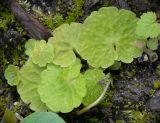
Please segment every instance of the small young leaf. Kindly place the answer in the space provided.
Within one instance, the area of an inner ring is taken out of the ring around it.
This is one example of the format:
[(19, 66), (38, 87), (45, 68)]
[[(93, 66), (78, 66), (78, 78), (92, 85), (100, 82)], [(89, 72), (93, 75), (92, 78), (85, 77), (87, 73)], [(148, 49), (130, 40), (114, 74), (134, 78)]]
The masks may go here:
[(12, 86), (17, 85), (19, 84), (20, 78), (19, 68), (18, 67), (13, 65), (9, 65), (5, 71), (5, 75), (4, 75), (8, 82), (8, 84)]
[(51, 112), (36, 112), (32, 114), (23, 119), (20, 123), (65, 123), (65, 122), (60, 116), (55, 113)]
[(29, 39), (27, 43), (26, 41), (25, 48), (26, 49), (25, 53), (29, 56), (33, 50), (36, 42), (38, 40), (33, 39)]
[(43, 71), (41, 75), (41, 82), (38, 89), (38, 92), (40, 95), (41, 100), (46, 104), (49, 109), (55, 112), (59, 112), (59, 111), (64, 113), (69, 112), (80, 105), (84, 96), (85, 96), (86, 92), (85, 81), (84, 77), (80, 74), (81, 64), (80, 65), (80, 60), (77, 59), (75, 63), (70, 66), (66, 68), (62, 68), (58, 66), (56, 66), (52, 64), (48, 65), (46, 70)]
[(95, 101), (101, 94), (103, 92), (105, 83), (105, 80), (104, 83), (101, 83), (101, 81), (104, 81), (103, 80), (105, 76), (105, 75), (102, 70), (98, 69), (91, 69), (87, 71), (86, 71), (84, 76), (86, 80), (87, 93), (85, 97), (84, 98), (82, 103), (85, 105), (88, 105)]
[(40, 76), (41, 72), (45, 69), (43, 68), (41, 68), (34, 64), (33, 64), (31, 60), (27, 61), (26, 63), (20, 71), (21, 75), (21, 81), (19, 85), (17, 87), (18, 92), (20, 95), (20, 96), (22, 99), (26, 104), (30, 104), (30, 108), (35, 111), (46, 111), (46, 107), (44, 103), (40, 100), (40, 97), (37, 91), (38, 86), (41, 81)]
[(149, 39), (147, 42), (147, 47), (152, 50), (157, 50), (158, 46), (158, 39), (156, 38), (151, 38), (153, 39)]
[(136, 31), (137, 35), (138, 35), (145, 39), (151, 37), (149, 38), (154, 38), (158, 36), (160, 33), (160, 23), (159, 25), (156, 21), (156, 14), (152, 12), (146, 12), (148, 13), (144, 13), (138, 21), (137, 24)]
[(54, 51), (53, 47), (50, 43), (46, 43), (46, 42), (42, 40), (43, 41), (36, 42), (33, 50), (31, 54), (31, 58), (34, 64), (38, 64), (41, 68), (42, 67), (46, 66), (47, 63), (49, 63), (53, 62), (54, 55)]

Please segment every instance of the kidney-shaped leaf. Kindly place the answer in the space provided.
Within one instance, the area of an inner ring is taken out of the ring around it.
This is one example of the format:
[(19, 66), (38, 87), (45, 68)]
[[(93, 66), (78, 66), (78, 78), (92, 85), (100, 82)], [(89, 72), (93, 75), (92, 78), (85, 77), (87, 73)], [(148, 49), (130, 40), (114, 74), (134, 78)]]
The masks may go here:
[(76, 62), (69, 67), (65, 68), (62, 68), (58, 66), (51, 64), (47, 66), (47, 69), (42, 72), (41, 77), (42, 82), (41, 83), (39, 86), (38, 91), (40, 95), (41, 100), (45, 103), (48, 108), (55, 112), (59, 112), (59, 111), (64, 113), (69, 112), (80, 105), (82, 101), (82, 99), (85, 95), (86, 93), (85, 80), (80, 73), (81, 66), (80, 61), (81, 60), (76, 60)]
[(142, 51), (133, 45), (137, 37), (135, 33), (136, 23), (137, 25), (137, 19), (135, 14), (130, 11), (126, 10), (118, 10), (117, 8), (113, 7), (108, 7), (106, 8), (102, 8), (98, 11), (93, 12), (85, 21), (83, 26), (82, 27), (79, 35), (79, 39), (78, 43), (79, 43), (76, 48), (76, 50), (82, 57), (84, 59), (92, 66), (97, 68), (99, 67), (106, 68), (112, 65), (113, 65), (114, 61), (117, 60), (121, 60), (122, 62), (129, 63), (136, 57), (141, 55)]
[(157, 37), (160, 33), (160, 24), (156, 22), (156, 18), (157, 18), (155, 13), (151, 12), (146, 12), (148, 13), (144, 13), (138, 21), (137, 24), (136, 31), (137, 35), (141, 36), (143, 38), (147, 38), (149, 37), (153, 38)]
[(60, 116), (55, 113), (51, 112), (36, 112), (32, 114), (23, 119), (20, 123), (65, 123), (65, 122)]
[(40, 100), (40, 97), (37, 91), (38, 85), (41, 81), (40, 76), (41, 73), (44, 69), (37, 66), (38, 65), (33, 64), (31, 60), (29, 60), (23, 67), (20, 71), (21, 75), (21, 81), (19, 85), (17, 87), (18, 93), (19, 93), (21, 98), (25, 103), (30, 104), (30, 108), (35, 111), (46, 111), (46, 107), (44, 103)]
[(43, 41), (36, 42), (33, 50), (31, 54), (31, 58), (34, 64), (38, 64), (41, 68), (42, 67), (46, 66), (47, 63), (49, 63), (53, 62), (54, 54), (53, 46), (49, 43), (46, 43), (46, 42), (42, 40)]
[(91, 69), (85, 72), (84, 76), (86, 80), (87, 93), (83, 100), (83, 104), (86, 105), (88, 105), (95, 101), (101, 94), (103, 92), (105, 83), (105, 81), (104, 84), (100, 84), (100, 81), (103, 81), (103, 80), (105, 76), (105, 75), (102, 70), (98, 69)]
[(70, 24), (64, 24), (58, 27), (58, 28), (54, 30), (53, 34), (54, 36), (52, 40), (54, 41), (52, 42), (65, 42), (69, 44), (71, 44), (69, 45), (73, 48), (77, 45), (79, 33), (81, 29), (82, 25), (83, 24), (73, 22)]
[(26, 48), (25, 53), (29, 56), (30, 55), (34, 48), (35, 44), (35, 43), (38, 41), (34, 39), (30, 39), (26, 42), (25, 46), (25, 50)]
[(74, 63), (76, 59), (76, 56), (73, 50), (72, 51), (72, 47), (67, 43), (63, 42), (64, 43), (60, 42), (54, 42), (53, 44), (54, 50), (55, 48), (54, 52), (55, 50), (54, 54), (55, 54), (53, 62), (55, 65), (60, 65), (62, 67), (67, 67)]
[(59, 27), (56, 29), (55, 29), (53, 33), (54, 37), (51, 37), (49, 40), (50, 43), (54, 45), (53, 46), (55, 50), (55, 57), (53, 63), (57, 65), (59, 65), (63, 67), (67, 67), (71, 65), (76, 60), (76, 56), (74, 52), (73, 51), (74, 48), (77, 44), (79, 33), (79, 32), (81, 28), (81, 24), (79, 23), (71, 23), (70, 25), (68, 24), (64, 24)]
[(147, 47), (152, 50), (157, 50), (158, 48), (159, 43), (157, 38), (152, 38), (154, 39), (150, 38), (152, 39), (147, 40)]
[(12, 86), (14, 85), (18, 85), (20, 80), (19, 68), (18, 67), (13, 65), (9, 65), (5, 71), (5, 74), (4, 75), (7, 80), (8, 84)]

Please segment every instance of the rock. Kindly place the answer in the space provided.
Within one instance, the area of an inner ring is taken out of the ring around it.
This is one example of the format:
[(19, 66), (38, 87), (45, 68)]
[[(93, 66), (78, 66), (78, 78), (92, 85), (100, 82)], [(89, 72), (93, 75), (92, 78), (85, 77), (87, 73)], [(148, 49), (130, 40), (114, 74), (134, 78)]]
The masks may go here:
[(160, 96), (155, 96), (157, 97), (152, 97), (149, 101), (147, 105), (150, 110), (153, 111), (157, 111), (155, 112), (160, 111)]
[(116, 0), (120, 8), (130, 10), (130, 6), (128, 5), (127, 0)]
[(150, 99), (147, 103), (148, 110), (149, 109), (152, 111), (159, 112), (160, 110), (160, 90), (157, 90), (154, 94), (152, 98), (150, 98)]

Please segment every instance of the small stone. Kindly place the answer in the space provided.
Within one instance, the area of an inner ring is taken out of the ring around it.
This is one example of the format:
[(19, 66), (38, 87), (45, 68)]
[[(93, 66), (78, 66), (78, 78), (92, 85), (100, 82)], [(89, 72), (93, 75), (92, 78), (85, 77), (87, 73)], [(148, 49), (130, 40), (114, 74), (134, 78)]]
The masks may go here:
[(158, 97), (152, 97), (149, 102), (148, 105), (149, 109), (151, 109), (151, 111), (160, 111), (160, 96), (156, 96)]

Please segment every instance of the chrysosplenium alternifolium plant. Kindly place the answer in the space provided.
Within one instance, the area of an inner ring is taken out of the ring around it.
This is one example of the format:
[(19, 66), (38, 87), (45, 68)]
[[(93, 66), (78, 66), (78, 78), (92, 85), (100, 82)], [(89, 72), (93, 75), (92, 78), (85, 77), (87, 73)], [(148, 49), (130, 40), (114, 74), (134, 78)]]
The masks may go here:
[[(132, 12), (124, 9), (120, 10), (114, 7), (104, 7), (99, 10), (94, 12), (85, 20), (83, 24), (78, 23), (64, 24), (54, 30), (53, 34), (54, 36), (49, 39), (48, 42), (42, 40), (38, 41), (32, 39), (27, 42), (25, 46), (26, 48), (26, 54), (30, 57), (23, 67), (19, 69), (18, 67), (11, 65), (6, 69), (5, 75), (10, 85), (16, 85), (18, 92), (25, 103), (30, 104), (30, 109), (37, 111), (45, 111), (48, 109), (55, 112), (61, 112), (65, 113), (71, 111), (82, 103), (85, 105), (88, 105), (94, 101), (99, 97), (102, 92), (104, 88), (104, 84), (98, 84), (100, 80), (104, 80), (107, 82), (105, 74), (103, 72), (104, 68), (107, 68), (114, 64), (114, 62), (119, 61), (126, 63), (131, 63), (134, 58), (140, 57), (143, 51), (137, 44), (141, 42), (149, 37), (153, 37), (160, 33), (157, 22), (151, 23), (156, 20), (151, 17), (155, 14), (148, 13), (150, 14), (143, 15), (141, 19), (137, 18), (135, 14)], [(86, 60), (90, 68), (82, 73), (81, 70), (82, 67), (81, 60)], [(155, 33), (151, 30), (146, 34), (143, 33), (142, 29), (150, 29), (156, 26)], [(144, 16), (149, 16), (148, 19)]]

